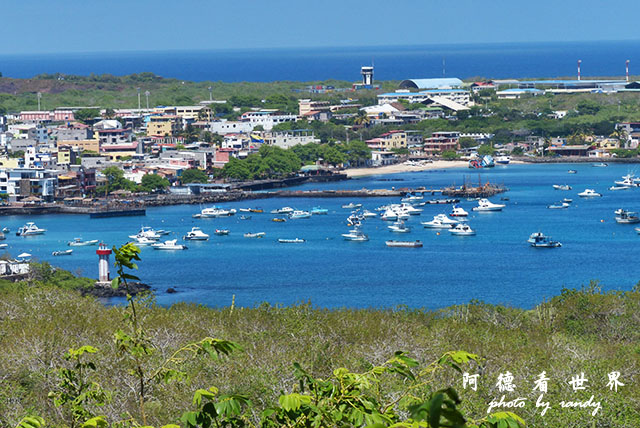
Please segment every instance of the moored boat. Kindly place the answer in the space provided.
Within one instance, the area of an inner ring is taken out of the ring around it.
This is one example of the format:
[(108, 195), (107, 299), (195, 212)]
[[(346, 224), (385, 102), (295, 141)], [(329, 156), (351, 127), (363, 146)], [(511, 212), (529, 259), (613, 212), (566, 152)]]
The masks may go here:
[(43, 229), (36, 226), (34, 222), (27, 222), (24, 227), (20, 227), (16, 233), (17, 236), (30, 236), (44, 234), (46, 231), (46, 229)]
[(74, 238), (74, 240), (67, 243), (68, 246), (87, 246), (96, 245), (98, 242), (98, 240), (90, 240), (84, 241), (80, 238)]
[(569, 171), (568, 169), (568, 173), (571, 174), (577, 174), (577, 170), (570, 169)]
[(342, 204), (342, 208), (345, 209), (358, 209), (362, 207), (362, 204), (358, 203), (351, 203), (343, 205)]
[(281, 238), (277, 240), (280, 243), (293, 243), (297, 244), (298, 243), (302, 243), (307, 242), (303, 239), (299, 238), (289, 239), (285, 239)]
[(565, 191), (572, 190), (572, 187), (566, 184), (562, 185), (558, 185), (554, 184), (553, 187), (553, 188), (557, 190), (561, 190)]
[(592, 164), (592, 167), (608, 167), (608, 164), (607, 163), (599, 162), (601, 163), (596, 163)]
[(570, 204), (566, 202), (562, 202), (560, 203), (552, 204), (547, 207), (549, 209), (565, 209), (569, 207), (570, 205)]
[(156, 232), (153, 228), (144, 225), (136, 235), (130, 235), (129, 238), (134, 239), (136, 239), (136, 237), (142, 237), (154, 240), (159, 240), (161, 235)]
[(256, 233), (245, 233), (244, 236), (246, 238), (262, 238), (266, 236), (266, 233), (264, 232), (260, 232)]
[(162, 242), (157, 242), (151, 245), (155, 250), (186, 250), (187, 246), (180, 244), (177, 243), (177, 239), (173, 239), (175, 240), (169, 240)]
[(463, 209), (463, 208), (456, 205), (455, 204), (452, 208), (452, 212), (450, 214), (451, 217), (466, 217), (468, 216), (468, 212)]
[(220, 207), (212, 206), (214, 207), (206, 208), (202, 209), (199, 218), (213, 218), (229, 216), (236, 214), (236, 209), (231, 209), (227, 210)]
[(311, 213), (307, 211), (297, 210), (295, 210), (289, 214), (289, 218), (292, 219), (306, 219), (311, 217)]
[(327, 215), (328, 213), (328, 209), (317, 207), (315, 207), (309, 212), (313, 215)]
[(220, 236), (229, 235), (229, 230), (227, 229), (216, 229), (214, 232), (214, 234)]
[(483, 212), (487, 212), (500, 211), (505, 207), (505, 204), (497, 204), (493, 203), (487, 199), (483, 198), (478, 201), (478, 206), (473, 208), (473, 211)]
[(388, 226), (388, 228), (391, 232), (400, 233), (407, 233), (411, 231), (411, 229), (405, 225), (404, 221), (398, 221)]
[(458, 224), (448, 230), (451, 234), (459, 236), (471, 236), (475, 235), (475, 232), (469, 225), (465, 224)]
[(623, 209), (619, 209), (614, 213), (616, 214), (615, 221), (620, 224), (634, 224), (640, 222), (640, 218), (636, 212), (628, 211)]
[(185, 240), (200, 240), (202, 241), (207, 240), (211, 237), (210, 236), (202, 231), (199, 227), (192, 227), (191, 231), (190, 231), (182, 238)]
[(294, 210), (293, 208), (289, 207), (284, 207), (282, 208), (276, 209), (271, 211), (271, 214), (289, 214), (293, 212)]
[(422, 242), (418, 240), (414, 241), (405, 241), (387, 240), (389, 241), (385, 241), (386, 246), (391, 247), (412, 248), (419, 248), (423, 247), (423, 243)]
[(72, 249), (70, 249), (66, 250), (54, 251), (52, 253), (53, 256), (57, 256), (72, 255), (73, 251)]
[(342, 234), (342, 235), (345, 240), (352, 241), (368, 241), (369, 237), (361, 231), (358, 228), (350, 230), (348, 233)]
[(592, 189), (586, 189), (582, 192), (578, 193), (578, 196), (583, 197), (601, 197), (602, 195), (594, 190)]
[(555, 248), (563, 246), (560, 242), (552, 240), (551, 237), (546, 236), (540, 232), (533, 232), (527, 241), (532, 247), (539, 248)]

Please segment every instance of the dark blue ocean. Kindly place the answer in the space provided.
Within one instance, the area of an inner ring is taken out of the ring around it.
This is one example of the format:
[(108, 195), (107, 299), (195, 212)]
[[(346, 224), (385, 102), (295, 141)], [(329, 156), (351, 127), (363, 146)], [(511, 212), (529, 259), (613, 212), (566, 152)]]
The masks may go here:
[[(468, 302), (472, 299), (529, 308), (546, 298), (560, 294), (563, 287), (577, 287), (598, 279), (603, 288), (628, 290), (640, 280), (640, 266), (637, 262), (640, 239), (633, 226), (614, 223), (614, 211), (618, 208), (640, 211), (640, 189), (613, 192), (608, 190), (614, 180), (634, 170), (635, 165), (612, 165), (606, 168), (595, 168), (588, 165), (550, 165), (510, 165), (479, 173), (458, 169), (376, 176), (336, 183), (303, 185), (299, 189), (342, 188), (437, 187), (481, 179), (505, 184), (510, 190), (501, 196), (510, 198), (503, 212), (478, 214), (470, 211), (476, 202), (464, 200), (461, 204), (470, 214), (469, 223), (478, 233), (474, 237), (458, 237), (422, 227), (419, 221), (428, 221), (436, 214), (450, 211), (450, 206), (426, 205), (423, 214), (407, 221), (412, 233), (399, 235), (387, 231), (387, 223), (379, 219), (367, 220), (362, 229), (371, 237), (369, 242), (347, 242), (340, 235), (348, 230), (345, 221), (349, 211), (340, 206), (351, 201), (343, 199), (269, 199), (226, 204), (229, 208), (262, 207), (265, 214), (252, 214), (251, 220), (241, 220), (239, 216), (216, 219), (194, 219), (191, 215), (200, 211), (200, 207), (188, 205), (148, 209), (146, 217), (91, 219), (86, 216), (59, 215), (0, 218), (0, 226), (12, 229), (5, 241), (12, 256), (28, 251), (39, 259), (83, 275), (97, 277), (96, 247), (75, 247), (72, 256), (53, 257), (50, 252), (68, 248), (65, 243), (75, 237), (103, 240), (110, 245), (122, 244), (143, 225), (172, 230), (172, 237), (181, 237), (194, 225), (213, 235), (208, 242), (188, 242), (189, 250), (172, 252), (143, 248), (139, 275), (157, 290), (157, 301), (164, 306), (182, 300), (214, 306), (229, 305), (234, 294), (238, 305), (251, 306), (264, 302), (287, 304), (309, 300), (320, 307), (392, 307), (398, 305), (433, 308)], [(316, 206), (329, 208), (329, 215), (278, 223), (271, 222), (273, 215), (266, 212), (284, 205), (306, 210)], [(540, 231), (562, 242), (560, 249), (534, 249), (526, 243), (530, 233)], [(44, 236), (18, 237), (13, 232), (30, 219), (48, 230)], [(387, 248), (384, 243), (386, 239), (423, 240), (424, 249)], [(398, 201), (391, 197), (358, 200), (368, 209)], [(573, 198), (574, 204), (567, 210), (549, 210), (546, 206), (565, 197)], [(603, 192), (604, 197), (586, 200), (576, 195), (587, 187)], [(279, 244), (277, 238), (305, 238), (305, 244)], [(245, 232), (267, 232), (264, 239), (243, 238)], [(573, 185), (573, 190), (565, 192), (552, 189), (552, 184)], [(217, 227), (231, 230), (230, 236), (216, 236), (212, 233)], [(175, 287), (180, 293), (166, 294), (167, 287)], [(578, 174), (566, 174), (569, 168), (577, 168)]]
[(107, 73), (117, 75), (144, 72), (153, 72), (160, 76), (195, 81), (277, 81), (281, 80), (304, 81), (334, 79), (358, 81), (361, 66), (374, 64), (376, 80), (437, 77), (443, 76), (465, 78), (475, 77), (500, 78), (576, 76), (576, 60), (582, 59), (582, 76), (624, 76), (624, 62), (631, 60), (631, 74), (640, 74), (640, 41), (603, 41), (598, 42), (520, 43), (371, 47), (288, 49), (132, 52), (70, 54), (0, 55), (0, 71), (5, 77), (26, 78), (42, 73), (59, 73), (86, 75)]

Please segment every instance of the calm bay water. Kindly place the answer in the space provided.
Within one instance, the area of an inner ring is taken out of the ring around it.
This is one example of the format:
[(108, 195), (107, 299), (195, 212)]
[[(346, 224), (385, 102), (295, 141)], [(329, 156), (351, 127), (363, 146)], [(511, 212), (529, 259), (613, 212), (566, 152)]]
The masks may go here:
[[(370, 237), (370, 242), (346, 242), (340, 235), (348, 230), (345, 221), (349, 211), (340, 206), (351, 201), (343, 199), (272, 199), (226, 204), (231, 208), (260, 206), (266, 212), (286, 205), (305, 210), (320, 205), (329, 209), (329, 215), (278, 223), (271, 222), (272, 214), (252, 214), (252, 220), (240, 220), (239, 216), (216, 219), (192, 219), (192, 215), (201, 209), (197, 206), (174, 206), (148, 209), (146, 217), (90, 220), (87, 216), (56, 215), (33, 217), (12, 216), (0, 219), (0, 225), (12, 229), (6, 240), (11, 255), (29, 252), (39, 259), (87, 276), (97, 277), (96, 247), (75, 247), (73, 256), (53, 257), (50, 252), (67, 248), (65, 243), (77, 236), (87, 239), (100, 239), (111, 245), (121, 245), (143, 225), (172, 230), (172, 237), (181, 237), (193, 226), (199, 226), (213, 237), (207, 242), (188, 242), (189, 250), (173, 252), (143, 248), (139, 275), (157, 290), (158, 303), (166, 305), (179, 301), (196, 302), (212, 306), (229, 305), (234, 294), (238, 305), (251, 306), (264, 302), (288, 304), (309, 300), (320, 307), (391, 307), (402, 304), (412, 307), (438, 308), (475, 299), (529, 308), (545, 298), (559, 294), (563, 287), (577, 287), (597, 278), (605, 289), (629, 289), (640, 280), (640, 267), (637, 262), (640, 239), (633, 226), (615, 224), (613, 211), (619, 207), (640, 211), (640, 189), (614, 192), (607, 190), (614, 180), (633, 170), (634, 165), (612, 165), (607, 168), (595, 168), (588, 165), (550, 165), (511, 165), (480, 173), (461, 169), (376, 176), (339, 183), (303, 185), (299, 188), (373, 188), (439, 186), (481, 179), (505, 184), (510, 190), (502, 196), (510, 198), (503, 212), (478, 214), (470, 212), (475, 202), (464, 201), (460, 204), (470, 213), (469, 223), (478, 233), (472, 237), (457, 237), (423, 228), (419, 222), (429, 220), (436, 214), (450, 211), (450, 206), (425, 206), (422, 216), (413, 216), (407, 223), (413, 228), (410, 234), (393, 234), (387, 230), (387, 223), (377, 219), (366, 220), (363, 229)], [(561, 249), (533, 249), (525, 242), (531, 232), (541, 231), (564, 243)], [(30, 219), (47, 229), (45, 236), (16, 237), (14, 231)], [(388, 239), (423, 240), (423, 249), (386, 248), (384, 241)], [(564, 197), (574, 198), (573, 206), (566, 210), (548, 210), (546, 206)], [(387, 197), (360, 200), (367, 209), (398, 201)], [(576, 195), (588, 186), (604, 194), (602, 198), (584, 200)], [(305, 244), (278, 244), (277, 238), (306, 238)], [(246, 239), (243, 232), (267, 232), (264, 239)], [(552, 189), (552, 183), (573, 185), (573, 191), (563, 192)], [(213, 235), (215, 228), (229, 228), (232, 234), (223, 237)], [(177, 287), (179, 294), (166, 294), (167, 287)], [(578, 175), (566, 174), (569, 168), (578, 169)]]
[(283, 80), (304, 81), (334, 79), (360, 81), (360, 66), (375, 64), (375, 79), (386, 80), (443, 76), (443, 59), (446, 76), (464, 78), (479, 76), (490, 78), (508, 78), (576, 76), (576, 60), (581, 59), (583, 76), (624, 76), (624, 60), (631, 59), (631, 73), (638, 75), (635, 64), (640, 64), (640, 41), (604, 41), (596, 42), (515, 43), (333, 48), (185, 51), (126, 52), (22, 55), (0, 55), (0, 71), (7, 77), (26, 78), (42, 73), (58, 73), (86, 75), (92, 73), (121, 75), (151, 71), (161, 76), (196, 81), (272, 81)]

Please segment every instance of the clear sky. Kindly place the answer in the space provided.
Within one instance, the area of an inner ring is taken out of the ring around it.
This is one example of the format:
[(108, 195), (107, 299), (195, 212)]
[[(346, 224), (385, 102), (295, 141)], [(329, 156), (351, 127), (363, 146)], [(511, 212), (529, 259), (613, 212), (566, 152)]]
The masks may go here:
[(484, 2), (477, 0), (323, 0), (317, 1), (296, 0), (102, 0), (24, 0), (7, 2), (0, 10), (2, 21), (0, 28), (0, 54), (141, 50), (266, 48), (338, 46), (365, 46), (557, 41), (626, 40), (640, 39), (637, 21), (640, 10), (640, 2), (591, 0), (491, 0)]

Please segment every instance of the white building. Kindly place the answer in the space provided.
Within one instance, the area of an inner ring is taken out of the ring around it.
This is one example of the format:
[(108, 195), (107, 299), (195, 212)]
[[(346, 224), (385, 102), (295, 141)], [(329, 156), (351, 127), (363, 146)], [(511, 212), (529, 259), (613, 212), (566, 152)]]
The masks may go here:
[(36, 195), (47, 201), (52, 201), (54, 197), (58, 182), (57, 175), (57, 171), (40, 168), (15, 168), (11, 169), (0, 169), (0, 193), (4, 193), (8, 194), (11, 200), (18, 200), (31, 195)]
[(247, 133), (253, 131), (254, 125), (250, 122), (232, 121), (224, 120), (219, 121), (214, 121), (209, 124), (209, 128), (210, 132), (215, 133), (220, 135), (224, 135), (230, 133)]
[(280, 113), (276, 110), (265, 110), (251, 111), (243, 113), (240, 120), (244, 122), (249, 122), (254, 128), (260, 124), (263, 128), (263, 129), (268, 131), (272, 129), (275, 125), (286, 122), (294, 122), (298, 120), (298, 116), (291, 114), (284, 114)]
[(408, 90), (399, 90), (395, 92), (381, 94), (377, 96), (379, 105), (397, 102), (401, 100), (405, 100), (411, 103), (423, 103), (427, 101), (433, 101), (439, 98), (450, 101), (465, 107), (468, 107), (473, 105), (470, 98), (470, 92), (462, 89), (430, 89), (417, 92), (411, 92)]
[(312, 130), (293, 130), (292, 131), (270, 132), (265, 132), (262, 134), (265, 144), (276, 146), (285, 149), (287, 149), (296, 145), (303, 145), (311, 143), (320, 143), (320, 139), (316, 138)]

